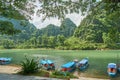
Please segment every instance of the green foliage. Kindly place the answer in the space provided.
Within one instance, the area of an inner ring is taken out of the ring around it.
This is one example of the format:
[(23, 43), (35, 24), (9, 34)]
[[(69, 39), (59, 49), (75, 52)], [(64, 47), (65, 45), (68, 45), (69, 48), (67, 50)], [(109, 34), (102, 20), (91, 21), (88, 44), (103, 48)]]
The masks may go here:
[(0, 46), (0, 49), (6, 49), (2, 46)]
[(63, 79), (76, 78), (78, 78), (72, 74), (68, 72), (57, 71), (57, 70), (53, 72), (52, 73), (50, 76), (51, 77)]
[(61, 25), (60, 26), (61, 34), (65, 36), (66, 37), (74, 36), (73, 35), (74, 31), (76, 27), (76, 25), (68, 18), (67, 18), (63, 20)]
[(51, 74), (55, 75), (64, 76), (64, 73), (63, 75), (61, 71), (56, 71), (58, 70), (55, 71)]
[(32, 75), (44, 77), (49, 77), (50, 73), (49, 71), (44, 70), (40, 69), (42, 70), (38, 70), (40, 71)]
[[(103, 1), (97, 2), (94, 0), (91, 1), (93, 2), (88, 1), (84, 2), (84, 4), (80, 1), (76, 3), (76, 1), (63, 1), (55, 0), (57, 1), (52, 0), (50, 1), (41, 1), (42, 4), (42, 2), (44, 3), (42, 7), (46, 9), (42, 10), (41, 12), (42, 14), (42, 11), (45, 13), (50, 10), (46, 15), (51, 16), (57, 16), (56, 12), (54, 12), (54, 8), (57, 12), (59, 12), (60, 10), (59, 17), (64, 17), (64, 14), (76, 12), (80, 12), (78, 10), (86, 11), (87, 6), (88, 2), (92, 3), (90, 7), (94, 7), (93, 3), (95, 3), (97, 7), (93, 8), (89, 8), (93, 11), (96, 11), (94, 12), (88, 13), (87, 17), (83, 20), (78, 28), (76, 28), (76, 25), (68, 18), (62, 21), (62, 23), (60, 27), (56, 26), (51, 24), (47, 26), (47, 27), (40, 30), (37, 29), (31, 24), (27, 21), (21, 20), (19, 21), (14, 19), (19, 19), (19, 16), (22, 20), (23, 19), (21, 15), (17, 14), (19, 11), (18, 12), (11, 6), (6, 6), (5, 2), (0, 2), (3, 3), (0, 5), (4, 5), (3, 8), (1, 6), (0, 9), (2, 16), (8, 17), (3, 19), (3, 17), (1, 20), (6, 21), (6, 22), (0, 26), (0, 32), (3, 34), (10, 34), (10, 35), (15, 33), (14, 31), (21, 30), (22, 33), (20, 33), (16, 35), (7, 37), (8, 39), (8, 41), (6, 41), (2, 40), (0, 44), (1, 48), (3, 47), (6, 48), (50, 48), (69, 49), (96, 49), (101, 47), (97, 46), (101, 43), (102, 48), (119, 48), (119, 46), (117, 46), (117, 42), (118, 44), (120, 40), (119, 38), (120, 34), (120, 26), (119, 28), (120, 22), (120, 16), (117, 14), (120, 14), (120, 11), (118, 7), (119, 6), (117, 2), (108, 4), (102, 0)], [(14, 0), (13, 5), (14, 5), (19, 8), (21, 5), (22, 7), (21, 8), (24, 12), (24, 8), (26, 9), (25, 3), (27, 4), (26, 0), (19, 1), (15, 0)], [(113, 12), (111, 13), (106, 9), (104, 9), (105, 5), (107, 7), (106, 5), (108, 5), (108, 7), (112, 9), (115, 8), (116, 9), (111, 11)], [(59, 6), (55, 7), (57, 5), (51, 6), (53, 5), (49, 4), (49, 2), (53, 2), (52, 4), (56, 3), (56, 1), (58, 5)], [(15, 12), (16, 16), (11, 19)], [(71, 7), (68, 9), (67, 10), (65, 6)], [(70, 37), (73, 35), (78, 38), (76, 38)], [(62, 10), (64, 12), (65, 9), (65, 13), (63, 13), (62, 14)], [(12, 26), (10, 27), (4, 28), (7, 26)], [(59, 3), (63, 5), (60, 6)], [(82, 8), (80, 9), (80, 6), (82, 6)], [(55, 13), (55, 14), (50, 14), (53, 13)], [(53, 10), (52, 13), (51, 11), (52, 10)], [(14, 30), (13, 31), (9, 31), (12, 30)], [(63, 6), (64, 4), (64, 8)]]
[[(64, 46), (64, 42), (66, 38), (67, 37), (70, 37), (73, 33), (76, 26), (75, 25), (70, 19), (66, 19), (64, 20), (62, 25), (64, 25), (64, 27), (61, 31), (60, 28), (61, 27), (56, 26), (51, 24), (49, 25), (45, 28), (38, 30), (40, 29), (36, 29), (34, 25), (29, 23), (28, 21), (22, 20), (9, 19), (4, 17), (0, 18), (2, 20), (3, 20), (7, 21), (11, 23), (12, 23), (15, 28), (16, 29), (21, 30), (21, 33), (11, 36), (8, 36), (4, 35), (0, 37), (3, 38), (2, 41), (1, 39), (1, 43), (0, 45), (6, 48), (21, 48), (19, 49), (23, 48), (21, 49), (32, 48), (53, 48), (61, 46)], [(11, 45), (10, 43), (10, 47), (5, 41), (6, 40), (3, 40), (5, 38), (7, 38), (9, 42), (13, 41), (11, 42), (15, 44)], [(67, 31), (71, 32), (70, 33), (66, 33), (66, 30)], [(65, 32), (65, 33), (62, 33), (62, 31)], [(63, 35), (66, 35), (66, 37), (65, 36)], [(7, 44), (4, 44), (5, 43)]]
[(64, 44), (64, 42), (66, 38), (62, 35), (58, 35), (57, 38), (57, 45), (59, 46), (63, 46)]
[(14, 28), (13, 24), (11, 22), (5, 21), (0, 20), (0, 32), (1, 34), (5, 34), (12, 35), (20, 32), (20, 30)]
[(28, 74), (38, 72), (39, 66), (38, 67), (39, 62), (38, 64), (39, 61), (35, 61), (34, 59), (28, 59), (26, 56), (25, 61), (23, 61), (21, 62), (22, 70), (23, 75), (24, 74)]
[(43, 35), (47, 36), (51, 36), (64, 35), (65, 37), (69, 37), (72, 36), (76, 27), (76, 25), (68, 18), (64, 19), (61, 23), (62, 23), (59, 28), (59, 26), (56, 26), (52, 24), (50, 24), (44, 28), (40, 29), (37, 33), (37, 35), (41, 36), (45, 36)]
[(97, 48), (96, 44), (85, 41), (80, 40), (80, 39), (75, 37), (71, 37), (71, 38), (66, 39), (64, 43), (65, 45), (64, 49), (75, 50), (80, 50), (78, 49), (85, 50), (93, 50)]
[(90, 25), (83, 24), (87, 21), (89, 21), (93, 18), (90, 18), (88, 15), (81, 23), (79, 27), (75, 30), (74, 36), (78, 37), (83, 40), (87, 41), (92, 42), (102, 43), (103, 41), (102, 37), (102, 33), (107, 31), (107, 27), (103, 26), (103, 24), (101, 24), (101, 22), (97, 19), (95, 18), (91, 24), (91, 22), (87, 23)]
[[(119, 0), (103, 0), (96, 2), (96, 0), (85, 0), (87, 1), (81, 0), (64, 0), (66, 1), (62, 0), (49, 0), (43, 1), (45, 0), (39, 0), (40, 5), (41, 3), (40, 7), (37, 12), (37, 15), (44, 16), (43, 19), (43, 20), (48, 17), (53, 17), (64, 18), (66, 14), (73, 13), (77, 13), (82, 12), (84, 15), (87, 10), (89, 15), (89, 11), (90, 13), (91, 11), (95, 13), (96, 6), (97, 7), (98, 7), (102, 5), (102, 7), (106, 9), (109, 13), (116, 11), (119, 11)], [(18, 11), (24, 15), (25, 17), (30, 19), (31, 18), (30, 14), (31, 16), (34, 12), (35, 7), (36, 9), (36, 5), (34, 4), (35, 0), (19, 0), (21, 1), (17, 0), (0, 0), (0, 9), (8, 9), (10, 13), (14, 10), (14, 6), (16, 9), (17, 7), (17, 11)], [(13, 10), (11, 10), (12, 8)]]
[[(120, 41), (119, 38), (120, 31), (118, 30), (120, 29), (119, 25), (120, 21), (118, 19), (120, 19), (120, 16), (117, 15), (119, 12), (120, 11), (116, 11), (108, 15), (108, 11), (104, 10), (106, 9), (101, 8), (102, 12), (97, 11), (100, 13), (96, 14), (92, 13), (85, 18), (84, 18), (79, 27), (75, 30), (74, 35), (75, 37), (79, 37), (82, 40), (87, 41), (93, 43), (105, 43), (106, 45), (106, 42), (111, 44), (112, 43), (118, 43)], [(99, 9), (99, 7), (95, 8), (98, 9)], [(117, 18), (115, 17), (117, 16)], [(105, 35), (106, 33), (106, 37)]]
[(58, 36), (56, 35), (60, 34), (60, 28), (59, 27), (52, 24), (49, 24), (49, 25), (44, 28), (43, 28), (39, 30), (37, 35), (41, 36), (45, 35), (46, 36)]
[(8, 49), (15, 48), (13, 40), (6, 40), (6, 38), (2, 44), (5, 49)]
[(1, 16), (7, 17), (8, 18), (12, 18), (20, 20), (25, 20), (25, 17), (22, 15), (16, 10), (8, 8), (0, 10), (1, 14)]

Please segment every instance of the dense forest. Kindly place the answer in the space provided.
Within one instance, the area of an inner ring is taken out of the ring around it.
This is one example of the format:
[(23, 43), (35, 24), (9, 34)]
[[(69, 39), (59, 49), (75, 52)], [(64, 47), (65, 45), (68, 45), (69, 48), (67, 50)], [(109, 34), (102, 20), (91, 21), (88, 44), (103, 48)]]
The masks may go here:
[(8, 48), (6, 49), (13, 48), (54, 48), (60, 46), (62, 46), (64, 43), (65, 39), (70, 37), (73, 36), (74, 30), (76, 29), (76, 25), (68, 18), (65, 19), (60, 26), (56, 26), (52, 24), (50, 24), (44, 28), (40, 29), (38, 29), (32, 24), (27, 21), (23, 20), (8, 19), (4, 17), (1, 17), (0, 20), (10, 22), (12, 23), (15, 29), (20, 31), (19, 33), (12, 35), (4, 35), (6, 34), (2, 35), (1, 33), (0, 38), (1, 38), (0, 41), (0, 48)]
[[(113, 16), (117, 13), (115, 13), (110, 16), (106, 16), (105, 14), (97, 15), (93, 15), (95, 16), (94, 20), (89, 14), (86, 18), (85, 17), (81, 23), (78, 27), (68, 18), (64, 19), (62, 22), (60, 26), (55, 26), (57, 25), (50, 24), (44, 28), (40, 29), (38, 29), (32, 24), (27, 21), (23, 20), (19, 20), (4, 18), (6, 17), (1, 17), (0, 20), (10, 22), (12, 22), (15, 28), (16, 29), (22, 31), (18, 33), (13, 35), (0, 35), (0, 48), (6, 49), (15, 48), (47, 48), (66, 49), (80, 49), (84, 50), (93, 49), (119, 49), (120, 47), (120, 43), (119, 45), (120, 39), (119, 40), (120, 33), (119, 24), (120, 22), (114, 17)], [(99, 17), (102, 17), (102, 19), (99, 19)], [(85, 23), (87, 20), (89, 23)], [(111, 21), (114, 19), (115, 22)], [(92, 22), (90, 22), (91, 20), (92, 19), (93, 19)], [(111, 18), (112, 16), (112, 19), (108, 19)], [(105, 18), (108, 17), (107, 19)]]
[[(6, 1), (4, 5), (2, 4), (0, 4), (0, 48), (4, 49), (19, 48), (46, 48), (65, 49), (75, 49), (73, 50), (80, 49), (84, 50), (95, 49), (119, 49), (120, 47), (120, 15), (119, 17), (120, 12), (119, 3), (114, 2), (114, 3), (107, 4), (106, 2), (102, 1), (95, 5), (96, 6), (93, 10), (93, 6), (90, 6), (90, 10), (86, 17), (82, 20), (79, 26), (77, 26), (68, 18), (63, 18), (63, 21), (62, 21), (60, 26), (50, 24), (44, 28), (40, 29), (38, 29), (25, 18), (26, 16), (21, 15), (22, 12), (20, 12), (14, 8), (13, 7), (11, 4), (6, 6)], [(69, 12), (72, 13), (74, 12), (78, 12), (80, 7), (79, 5), (73, 3), (76, 3), (74, 2), (68, 2), (68, 3), (63, 1), (64, 4), (65, 2), (64, 6), (70, 7), (72, 4), (70, 11), (67, 10), (69, 9), (64, 9), (59, 5), (57, 8), (58, 11), (60, 8), (61, 14), (57, 12), (58, 13), (53, 12), (56, 14), (50, 15), (53, 13), (50, 13), (45, 15), (51, 16), (55, 16), (62, 17)], [(43, 4), (43, 12), (51, 10), (51, 9), (48, 8), (57, 9), (55, 8), (51, 8), (55, 6), (51, 6), (50, 8), (49, 4), (45, 3), (47, 4)], [(86, 6), (82, 4), (81, 3), (83, 13), (83, 15), (86, 10)], [(17, 5), (17, 0), (15, 0), (14, 6), (21, 8), (22, 8), (20, 5)], [(96, 1), (92, 0), (94, 4)], [(60, 3), (59, 1), (57, 2), (61, 4), (62, 0)], [(4, 3), (5, 2), (1, 2), (0, 0), (0, 3)], [(25, 5), (23, 8), (24, 10)], [(12, 3), (14, 2), (9, 2)], [(50, 0), (52, 1), (54, 0)], [(63, 10), (63, 14), (62, 12)]]

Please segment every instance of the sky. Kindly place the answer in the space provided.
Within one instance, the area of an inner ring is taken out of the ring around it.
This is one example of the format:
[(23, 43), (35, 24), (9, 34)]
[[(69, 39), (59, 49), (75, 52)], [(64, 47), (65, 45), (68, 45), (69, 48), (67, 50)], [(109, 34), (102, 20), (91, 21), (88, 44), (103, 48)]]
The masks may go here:
[[(42, 18), (43, 17), (39, 17), (35, 14), (32, 16), (32, 18), (33, 18), (30, 22), (34, 24), (36, 27), (40, 29), (45, 27), (50, 24), (53, 24), (57, 26), (60, 26), (61, 22), (61, 21), (56, 18), (52, 18), (46, 19), (43, 23)], [(81, 16), (81, 13), (77, 14), (78, 13), (72, 13), (74, 14), (70, 14), (66, 15), (66, 18), (70, 18), (78, 27), (80, 24), (80, 23), (84, 17), (85, 16)], [(34, 4), (38, 7), (35, 9), (35, 13), (37, 12), (37, 11), (40, 7), (39, 1), (37, 0), (36, 1)], [(96, 2), (102, 1), (100, 0), (96, 0)]]
[[(48, 18), (44, 21), (42, 21), (42, 18), (35, 15), (34, 16), (32, 21), (29, 21), (32, 23), (39, 29), (43, 28), (50, 24), (54, 24), (55, 25), (60, 26), (61, 22), (59, 19), (55, 18), (49, 18), (48, 20)], [(66, 15), (66, 18), (69, 18), (78, 26), (83, 18), (85, 17), (81, 16), (81, 14), (73, 13), (74, 14), (70, 14)]]
[[(33, 3), (37, 6), (34, 11), (35, 11), (35, 13), (32, 17), (32, 20), (29, 21), (32, 23), (39, 29), (43, 28), (50, 24), (53, 24), (57, 26), (60, 26), (61, 22), (61, 21), (57, 19), (59, 18), (52, 18), (46, 19), (43, 23), (42, 18), (43, 17), (38, 17), (36, 14), (37, 10), (40, 8), (40, 4), (39, 4), (38, 0), (35, 1), (37, 2)], [(66, 18), (69, 18), (78, 26), (83, 18), (85, 17), (81, 16), (81, 13), (77, 14), (78, 13), (72, 13), (74, 14), (70, 14), (66, 15)]]

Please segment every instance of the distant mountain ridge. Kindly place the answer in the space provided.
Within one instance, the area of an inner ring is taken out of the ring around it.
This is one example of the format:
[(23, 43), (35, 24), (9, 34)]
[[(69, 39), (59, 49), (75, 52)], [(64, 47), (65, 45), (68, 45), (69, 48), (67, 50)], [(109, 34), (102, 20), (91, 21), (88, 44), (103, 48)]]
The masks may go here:
[(19, 20), (7, 18), (0, 16), (0, 20), (4, 21), (8, 21), (12, 23), (16, 29), (22, 30), (21, 31), (21, 33), (16, 34), (12, 36), (11, 35), (11, 39), (18, 40), (27, 40), (34, 36), (36, 37), (41, 36), (45, 36), (43, 35), (47, 36), (51, 36), (64, 35), (65, 37), (69, 37), (72, 36), (76, 27), (76, 25), (68, 18), (67, 18), (64, 20), (63, 20), (61, 25), (59, 26), (55, 26), (57, 25), (50, 24), (44, 28), (40, 29), (38, 29), (32, 24), (28, 21), (23, 20)]
[(33, 33), (38, 29), (32, 24), (28, 22), (30, 21), (20, 20), (13, 19), (2, 17), (1, 15), (0, 20), (2, 21), (6, 21), (10, 22), (15, 26), (13, 27), (19, 30), (21, 30), (21, 33), (16, 34), (10, 37), (16, 39), (17, 39), (17, 38), (21, 40), (22, 39), (30, 39), (31, 35), (33, 35)]
[(72, 36), (76, 27), (76, 26), (69, 18), (65, 18), (67, 19), (63, 20), (61, 25), (59, 26), (55, 26), (57, 25), (50, 24), (44, 28), (40, 29), (40, 32), (42, 35), (51, 36), (64, 35), (65, 37), (69, 37)]

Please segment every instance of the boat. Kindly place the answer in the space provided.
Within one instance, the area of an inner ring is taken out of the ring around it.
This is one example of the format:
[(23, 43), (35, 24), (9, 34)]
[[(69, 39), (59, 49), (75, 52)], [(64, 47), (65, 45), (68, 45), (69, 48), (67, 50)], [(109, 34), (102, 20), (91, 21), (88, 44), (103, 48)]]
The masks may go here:
[(118, 72), (120, 72), (120, 64), (117, 65)]
[(108, 75), (113, 77), (116, 76), (117, 72), (117, 65), (114, 63), (109, 63), (108, 66), (108, 71), (107, 69)]
[(68, 72), (73, 72), (76, 68), (76, 64), (73, 60), (72, 62), (69, 62), (61, 66), (62, 70), (61, 68), (61, 71)]
[(88, 59), (89, 58), (86, 58), (82, 59), (79, 63), (78, 61), (78, 65), (77, 65), (79, 70), (84, 70), (89, 66)]
[(51, 60), (46, 59), (42, 59), (41, 61), (40, 59), (40, 63), (42, 67), (43, 68), (47, 70), (55, 70), (55, 66), (53, 61)]
[(10, 64), (9, 63), (11, 62), (12, 58), (4, 57), (0, 57), (0, 65)]

